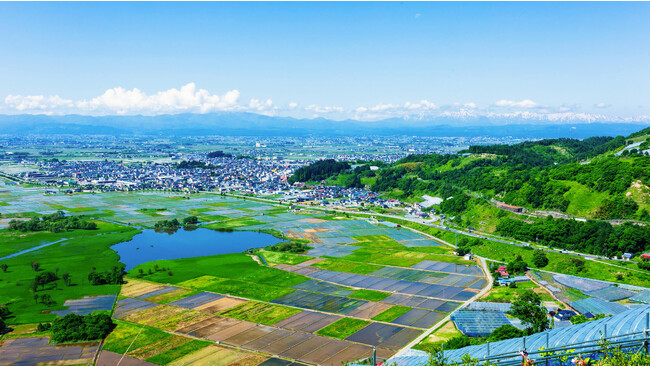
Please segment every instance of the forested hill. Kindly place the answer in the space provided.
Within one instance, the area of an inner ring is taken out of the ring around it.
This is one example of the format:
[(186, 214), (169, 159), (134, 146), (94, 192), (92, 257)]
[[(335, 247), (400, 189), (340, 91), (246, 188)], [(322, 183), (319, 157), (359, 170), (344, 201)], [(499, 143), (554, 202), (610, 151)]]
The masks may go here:
[[(622, 218), (648, 220), (650, 172), (650, 164), (648, 134), (650, 130), (647, 129), (627, 137), (595, 137), (583, 140), (567, 139), (556, 139), (522, 143), (514, 145), (473, 146), (458, 155), (412, 155), (379, 172), (373, 189), (395, 195), (405, 199), (418, 197), (423, 193), (436, 194), (442, 197), (457, 196), (459, 201), (467, 201), (460, 193), (468, 193), (533, 210), (546, 210), (557, 211), (580, 217), (604, 219), (617, 219)], [(459, 202), (458, 209), (453, 211), (462, 211), (463, 204)]]
[(449, 199), (437, 207), (451, 216), (456, 216), (472, 209), (475, 205), (488, 203), (494, 200), (524, 207), (530, 212), (538, 210), (561, 212), (572, 216), (599, 219), (628, 219), (650, 221), (650, 166), (648, 128), (626, 137), (594, 137), (583, 140), (571, 139), (552, 139), (526, 142), (512, 145), (471, 146), (468, 150), (452, 155), (431, 154), (427, 155), (412, 155), (370, 174), (367, 170), (359, 173), (350, 170), (334, 173), (330, 181), (347, 182), (359, 182), (352, 175), (362, 174), (361, 181), (370, 185), (372, 190), (406, 201), (419, 202), (423, 193)]

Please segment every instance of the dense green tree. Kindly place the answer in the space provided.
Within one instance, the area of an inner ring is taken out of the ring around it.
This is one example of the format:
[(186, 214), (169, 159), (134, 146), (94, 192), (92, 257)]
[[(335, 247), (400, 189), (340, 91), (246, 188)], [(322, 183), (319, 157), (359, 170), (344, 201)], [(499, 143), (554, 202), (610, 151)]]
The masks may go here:
[(522, 274), (526, 272), (528, 268), (528, 264), (524, 261), (520, 255), (517, 255), (514, 260), (507, 264), (507, 271), (511, 274)]
[(8, 306), (7, 305), (4, 305), (0, 306), (0, 319), (6, 319), (10, 316), (11, 312)]
[(538, 249), (533, 252), (533, 257), (532, 262), (533, 260), (533, 265), (537, 268), (542, 268), (548, 265), (549, 260), (548, 259), (545, 252), (541, 250)]
[(183, 225), (193, 225), (198, 224), (199, 221), (197, 217), (195, 216), (188, 216), (183, 219)]
[(91, 314), (83, 316), (75, 314), (67, 314), (66, 316), (55, 319), (52, 325), (52, 341), (59, 343), (66, 342), (71, 342), (95, 340), (104, 339), (115, 326), (108, 314)]
[(162, 220), (158, 221), (154, 224), (154, 228), (157, 230), (172, 230), (174, 231), (178, 229), (181, 225), (177, 218), (173, 218), (175, 219), (167, 220)]
[(520, 337), (524, 335), (523, 331), (509, 324), (505, 324), (497, 328), (492, 332), (488, 338), (489, 342), (494, 342), (508, 339)]
[(267, 249), (271, 251), (279, 252), (302, 253), (312, 248), (303, 243), (290, 241), (288, 242), (284, 242), (269, 246)]
[(348, 162), (338, 162), (333, 159), (323, 160), (317, 161), (309, 165), (298, 168), (288, 180), (289, 183), (325, 180), (351, 168)]
[(50, 294), (44, 294), (40, 296), (41, 302), (42, 303), (49, 306), (53, 304), (53, 300)]
[(37, 274), (34, 281), (36, 285), (41, 286), (41, 289), (44, 289), (45, 285), (46, 285), (59, 279), (58, 278), (53, 272), (49, 271), (45, 271)]
[(68, 272), (66, 272), (62, 275), (62, 279), (66, 287), (71, 285), (71, 277)]
[(16, 231), (27, 232), (48, 231), (57, 233), (58, 232), (69, 231), (78, 229), (89, 230), (95, 230), (97, 227), (96, 223), (90, 221), (84, 216), (66, 216), (61, 210), (56, 213), (39, 217), (34, 217), (27, 221), (15, 220), (11, 220), (9, 223), (9, 230)]
[(103, 273), (99, 273), (93, 270), (88, 276), (89, 282), (93, 285), (116, 284), (120, 284), (124, 283), (123, 278), (125, 274), (124, 267), (118, 267), (114, 266), (116, 267), (112, 267), (111, 271), (107, 271)]
[(541, 332), (549, 328), (549, 322), (546, 315), (546, 309), (541, 304), (541, 297), (533, 291), (523, 291), (513, 303), (509, 313), (514, 316), (520, 319), (524, 325), (528, 326), (533, 333)]

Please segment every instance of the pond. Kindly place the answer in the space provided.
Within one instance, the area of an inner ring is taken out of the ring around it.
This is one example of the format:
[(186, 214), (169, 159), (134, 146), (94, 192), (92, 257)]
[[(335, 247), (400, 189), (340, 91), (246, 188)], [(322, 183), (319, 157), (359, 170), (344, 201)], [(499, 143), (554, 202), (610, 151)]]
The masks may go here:
[(283, 241), (273, 236), (265, 233), (245, 231), (222, 232), (203, 228), (197, 228), (190, 230), (180, 229), (174, 232), (161, 232), (149, 229), (145, 230), (141, 233), (134, 236), (130, 241), (117, 244), (111, 247), (120, 257), (120, 262), (125, 263), (127, 271), (140, 264), (157, 260), (165, 260), (233, 253), (241, 253), (248, 249), (264, 247)]

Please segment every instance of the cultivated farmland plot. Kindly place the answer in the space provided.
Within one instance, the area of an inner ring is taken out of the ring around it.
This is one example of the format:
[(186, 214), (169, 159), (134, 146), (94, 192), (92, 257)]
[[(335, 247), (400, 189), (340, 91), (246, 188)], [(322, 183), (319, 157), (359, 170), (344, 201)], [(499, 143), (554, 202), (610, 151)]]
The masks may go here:
[[(139, 265), (132, 269), (120, 290), (99, 296), (80, 294), (69, 298), (49, 316), (111, 310), (119, 325), (108, 339), (99, 357), (100, 363), (108, 364), (118, 356), (125, 355), (134, 365), (140, 362), (175, 365), (190, 364), (248, 365), (300, 363), (334, 365), (369, 357), (374, 346), (380, 358), (388, 358), (423, 332), (439, 323), (451, 312), (478, 293), (488, 283), (477, 264), (454, 257), (448, 248), (408, 230), (369, 223), (363, 220), (335, 219), (318, 214), (287, 212), (287, 208), (210, 194), (191, 195), (189, 199), (181, 195), (156, 193), (91, 194), (45, 197), (37, 189), (27, 192), (10, 187), (10, 194), (20, 197), (21, 203), (8, 208), (15, 213), (39, 213), (63, 210), (71, 215), (83, 214), (113, 223), (98, 222), (102, 225), (133, 224), (139, 227), (152, 227), (155, 221), (197, 215), (206, 228), (273, 232), (286, 238), (309, 240), (311, 249), (301, 254), (258, 252), (263, 257), (268, 253), (268, 266), (240, 253), (157, 261)], [(42, 341), (33, 345), (35, 351), (44, 345)]]

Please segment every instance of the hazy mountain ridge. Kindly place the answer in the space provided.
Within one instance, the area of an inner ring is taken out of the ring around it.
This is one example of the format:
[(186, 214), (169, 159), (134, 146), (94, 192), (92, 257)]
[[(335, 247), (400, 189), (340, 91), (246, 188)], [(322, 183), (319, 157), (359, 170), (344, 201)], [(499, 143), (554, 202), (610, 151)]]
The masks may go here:
[(33, 134), (103, 134), (118, 135), (122, 134), (169, 135), (185, 136), (198, 135), (210, 135), (305, 136), (309, 135), (330, 136), (391, 135), (414, 135), (438, 137), (449, 136), (477, 137), (475, 136), (531, 138), (554, 138), (558, 137), (581, 138), (604, 135), (626, 135), (647, 126), (647, 123), (600, 122), (588, 123), (550, 123), (546, 121), (532, 122), (526, 119), (515, 123), (511, 120), (502, 121), (483, 118), (467, 120), (463, 119), (439, 118), (424, 121), (408, 120), (394, 118), (371, 122), (352, 120), (336, 121), (323, 118), (309, 119), (297, 119), (289, 117), (274, 117), (242, 112), (229, 112), (227, 113), (195, 114), (172, 114), (153, 116), (95, 116), (73, 115), (52, 116), (44, 115), (0, 115), (0, 133), (24, 135)]

